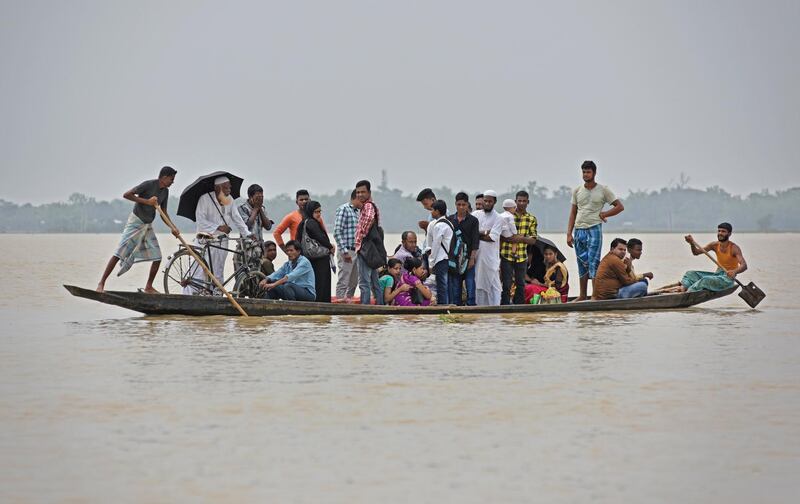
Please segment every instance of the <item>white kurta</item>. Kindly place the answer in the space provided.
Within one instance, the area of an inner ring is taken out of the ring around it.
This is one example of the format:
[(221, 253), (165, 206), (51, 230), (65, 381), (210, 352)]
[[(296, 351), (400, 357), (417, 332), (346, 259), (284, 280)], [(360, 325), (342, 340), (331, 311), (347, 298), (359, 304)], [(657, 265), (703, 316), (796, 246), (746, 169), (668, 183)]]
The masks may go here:
[[(203, 195), (198, 202), (196, 212), (197, 233), (204, 233), (223, 238), (222, 240), (213, 242), (217, 246), (228, 249), (228, 239), (226, 234), (218, 230), (218, 226), (227, 225), (238, 232), (242, 236), (249, 236), (250, 232), (238, 211), (235, 204), (224, 206), (219, 203), (214, 192), (210, 192)], [(220, 282), (224, 282), (224, 268), (228, 251), (210, 247), (204, 258), (211, 268), (215, 276)], [(196, 267), (193, 263), (192, 270), (192, 276), (200, 281), (207, 281), (207, 277), (202, 268)], [(183, 294), (196, 294), (195, 290), (190, 285), (183, 288)], [(196, 237), (194, 243), (199, 246), (203, 245)]]
[(502, 288), (500, 278), (500, 237), (503, 230), (504, 223), (500, 215), (494, 211), (487, 213), (482, 210), (477, 210), (472, 214), (479, 220), (479, 229), (481, 233), (489, 231), (489, 236), (493, 241), (481, 241), (477, 253), (475, 269), (476, 293), (476, 304), (480, 306), (500, 306)]

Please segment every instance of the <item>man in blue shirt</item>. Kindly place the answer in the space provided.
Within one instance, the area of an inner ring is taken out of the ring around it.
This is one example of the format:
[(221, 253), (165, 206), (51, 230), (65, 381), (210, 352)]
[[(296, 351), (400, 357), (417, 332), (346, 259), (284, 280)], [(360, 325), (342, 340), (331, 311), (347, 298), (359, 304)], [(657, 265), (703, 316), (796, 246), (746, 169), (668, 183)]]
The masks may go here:
[(314, 271), (309, 260), (301, 254), (301, 248), (299, 242), (295, 240), (290, 240), (285, 245), (285, 251), (289, 260), (276, 271), (260, 283), (260, 287), (266, 291), (263, 297), (270, 299), (280, 299), (294, 301), (312, 301), (316, 299)]

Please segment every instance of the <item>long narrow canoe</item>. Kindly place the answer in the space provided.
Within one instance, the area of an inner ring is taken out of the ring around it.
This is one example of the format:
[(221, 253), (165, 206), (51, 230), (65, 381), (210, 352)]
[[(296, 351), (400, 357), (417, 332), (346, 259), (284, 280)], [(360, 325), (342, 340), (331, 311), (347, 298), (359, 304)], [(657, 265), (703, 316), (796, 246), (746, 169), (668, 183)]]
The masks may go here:
[[(679, 309), (692, 306), (729, 295), (735, 291), (737, 286), (723, 291), (715, 292), (704, 291), (689, 293), (649, 295), (645, 297), (632, 299), (621, 299), (575, 303), (538, 305), (480, 306), (450, 306), (409, 307), (307, 302), (282, 301), (242, 298), (237, 299), (244, 310), (251, 316), (316, 315), (385, 315), (398, 314), (431, 315), (448, 313), (455, 314), (487, 314), (564, 312)], [(222, 315), (240, 315), (225, 297), (155, 294), (146, 294), (141, 292), (107, 291), (102, 293), (70, 285), (63, 285), (72, 295), (153, 315), (184, 315), (199, 316)]]

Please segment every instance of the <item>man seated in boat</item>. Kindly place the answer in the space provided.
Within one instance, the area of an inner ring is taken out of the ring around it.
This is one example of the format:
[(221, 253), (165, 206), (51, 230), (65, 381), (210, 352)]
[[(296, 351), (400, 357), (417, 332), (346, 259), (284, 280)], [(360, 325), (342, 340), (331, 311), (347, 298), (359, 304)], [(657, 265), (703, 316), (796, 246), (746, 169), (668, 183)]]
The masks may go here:
[[(412, 231), (406, 231), (401, 234), (401, 243), (395, 250), (393, 258), (398, 259), (403, 265), (401, 270), (402, 274), (407, 272), (404, 265), (406, 258), (413, 257), (423, 260), (423, 265), (425, 262), (422, 250), (417, 245), (417, 235)], [(428, 276), (427, 267), (422, 279), (424, 281)]]
[(605, 300), (619, 298), (632, 298), (646, 296), (647, 288), (647, 283), (638, 282), (630, 274), (628, 267), (624, 261), (627, 251), (627, 241), (621, 238), (615, 238), (611, 244), (610, 252), (601, 260), (597, 270), (592, 298), (594, 300)]
[(658, 292), (693, 292), (704, 290), (715, 292), (725, 290), (736, 285), (734, 280), (738, 274), (746, 271), (748, 267), (740, 247), (731, 241), (732, 227), (730, 223), (724, 222), (718, 225), (717, 234), (717, 240), (708, 244), (704, 247), (699, 247), (691, 235), (686, 235), (685, 240), (690, 246), (692, 252), (695, 256), (714, 251), (718, 262), (722, 267), (713, 272), (691, 270), (686, 272), (680, 282), (667, 285), (661, 288)]
[(284, 246), (288, 261), (265, 279), (261, 281), (259, 285), (264, 291), (263, 297), (270, 299), (280, 299), (294, 301), (314, 301), (316, 296), (314, 271), (309, 260), (301, 254), (301, 246), (297, 240), (289, 240)]
[(534, 295), (541, 294), (546, 291), (551, 287), (557, 290), (563, 297), (568, 295), (569, 287), (569, 277), (567, 268), (562, 262), (558, 261), (556, 250), (552, 247), (548, 245), (543, 248), (543, 260), (545, 268), (542, 281), (535, 277), (527, 277), (528, 282), (525, 287), (525, 302), (529, 304)]
[(624, 261), (628, 269), (629, 275), (637, 282), (626, 287), (619, 293), (618, 297), (622, 298), (629, 297), (640, 297), (638, 296), (632, 296), (629, 294), (642, 291), (646, 294), (649, 283), (654, 277), (653, 272), (647, 272), (640, 274), (635, 272), (634, 261), (641, 258), (643, 251), (643, 244), (641, 240), (636, 238), (632, 238), (627, 241), (627, 254)]
[(265, 276), (269, 276), (275, 272), (274, 260), (277, 258), (277, 246), (275, 242), (269, 240), (263, 243), (263, 255), (261, 261), (261, 265), (260, 269)]

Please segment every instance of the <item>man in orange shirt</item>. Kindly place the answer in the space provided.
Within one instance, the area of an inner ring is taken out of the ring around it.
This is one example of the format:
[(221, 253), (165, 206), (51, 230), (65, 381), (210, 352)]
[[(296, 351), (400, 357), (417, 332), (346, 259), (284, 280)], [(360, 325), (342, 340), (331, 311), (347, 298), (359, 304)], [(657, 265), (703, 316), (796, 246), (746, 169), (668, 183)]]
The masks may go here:
[[(290, 239), (295, 240), (298, 229), (303, 220), (303, 216), (302, 211), (306, 204), (310, 199), (309, 191), (301, 189), (296, 192), (296, 202), (298, 209), (286, 215), (277, 226), (273, 232), (273, 236), (278, 246), (285, 252), (285, 244), (282, 235), (288, 228), (290, 232)], [(321, 223), (324, 229), (324, 222)]]

